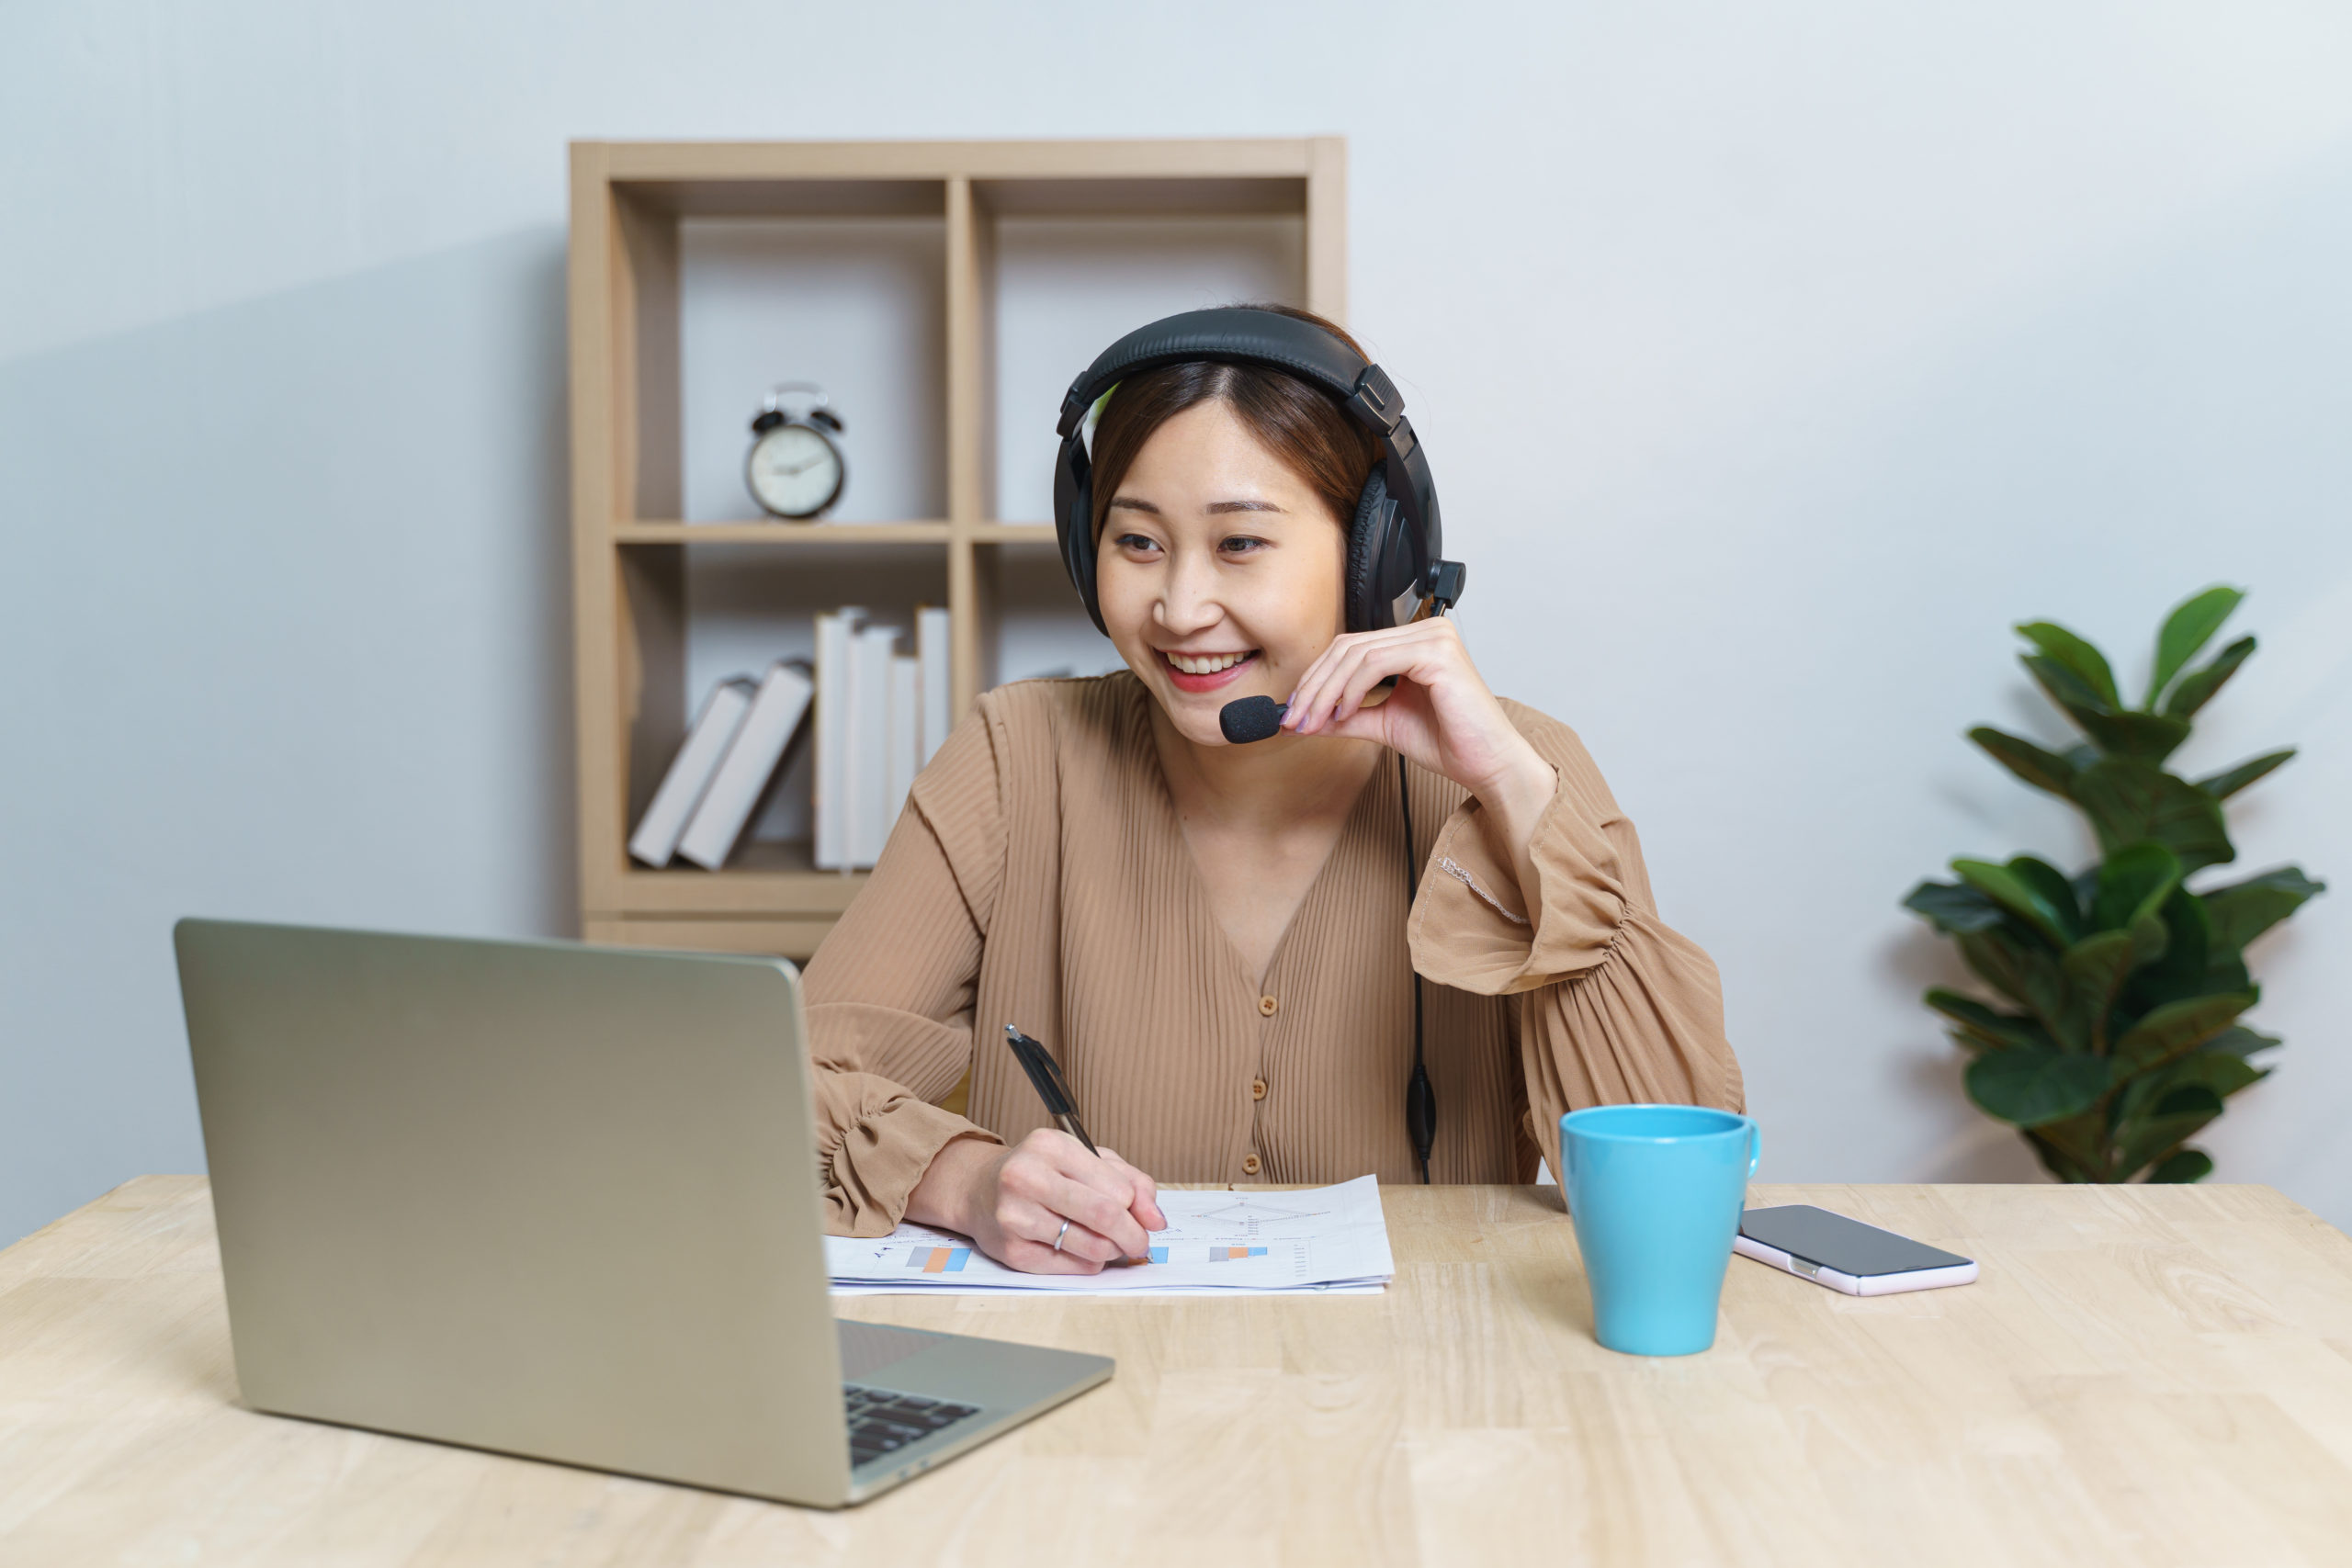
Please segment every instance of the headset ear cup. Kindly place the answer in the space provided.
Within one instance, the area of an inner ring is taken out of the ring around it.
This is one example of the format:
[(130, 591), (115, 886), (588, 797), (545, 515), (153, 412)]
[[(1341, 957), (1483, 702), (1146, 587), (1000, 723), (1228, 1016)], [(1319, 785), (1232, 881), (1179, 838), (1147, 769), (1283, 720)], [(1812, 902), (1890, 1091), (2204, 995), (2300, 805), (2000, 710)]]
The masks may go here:
[(1057, 538), (1065, 567), (1093, 624), (1107, 636), (1096, 592), (1095, 549), (1091, 513), (1091, 466), (1080, 432), (1064, 439), (1055, 475), (1055, 513)]
[(1392, 608), (1388, 596), (1381, 592), (1383, 568), (1396, 527), (1398, 508), (1388, 493), (1384, 472), (1376, 467), (1364, 484), (1349, 534), (1345, 577), (1346, 631), (1356, 632), (1382, 629), (1392, 624)]

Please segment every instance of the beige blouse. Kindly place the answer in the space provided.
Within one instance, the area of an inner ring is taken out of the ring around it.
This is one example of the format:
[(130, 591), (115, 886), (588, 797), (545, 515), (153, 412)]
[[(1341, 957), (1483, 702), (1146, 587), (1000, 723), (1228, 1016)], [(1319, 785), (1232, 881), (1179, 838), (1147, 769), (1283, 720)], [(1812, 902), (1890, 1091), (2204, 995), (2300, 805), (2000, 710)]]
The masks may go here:
[[(1182, 834), (1150, 734), (1148, 691), (1125, 671), (1095, 679), (1023, 682), (986, 694), (922, 774), (869, 882), (807, 967), (805, 978), (830, 1229), (843, 1235), (886, 1233), (939, 1147), (964, 1134), (1012, 1141), (1048, 1121), (1002, 1035), (1014, 1023), (1056, 1052), (1094, 1139), (1162, 1181), (1329, 1182), (1374, 1172), (1385, 1182), (1416, 1179), (1403, 1103), (1413, 1052), (1413, 969), (1425, 977), (1425, 1055), (1439, 1117), (1430, 1174), (1435, 1182), (1524, 1182), (1555, 1148), (1559, 1115), (1595, 1103), (1668, 1100), (1739, 1109), (1742, 1077), (1724, 1035), (1718, 976), (1705, 953), (1658, 920), (1634, 833), (1571, 730), (1508, 701), (1510, 718), (1560, 777), (1532, 842), (1540, 894), (1527, 908), (1511, 869), (1492, 857), (1467, 792), (1442, 775), (1409, 770), (1419, 892), (1408, 912), (1396, 767), (1375, 767), (1325, 865), (1283, 937), (1261, 987), (1219, 927)], [(969, 1069), (969, 1120), (939, 1108)]]

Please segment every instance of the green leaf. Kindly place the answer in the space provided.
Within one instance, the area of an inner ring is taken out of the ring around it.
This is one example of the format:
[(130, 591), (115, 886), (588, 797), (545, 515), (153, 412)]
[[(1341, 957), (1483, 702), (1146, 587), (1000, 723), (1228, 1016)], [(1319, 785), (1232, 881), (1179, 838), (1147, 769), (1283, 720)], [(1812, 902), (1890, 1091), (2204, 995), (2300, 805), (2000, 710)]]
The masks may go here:
[(2083, 934), (2083, 909), (2069, 878), (2054, 866), (2032, 855), (2018, 855), (2007, 863), (2007, 869), (2020, 882), (2035, 892), (2057, 915), (2070, 941)]
[(2040, 876), (2018, 874), (2016, 861), (2006, 866), (1980, 861), (1956, 858), (1950, 866), (1962, 879), (2047, 937), (2053, 946), (2062, 950), (2071, 942), (2077, 918), (2072, 909), (2072, 896), (2062, 876), (2056, 877), (2068, 908), (2063, 909), (2047, 897)]
[(2020, 624), (2014, 629), (2040, 649), (2041, 655), (2061, 664), (2099, 699), (2104, 711), (2113, 711), (2124, 705), (2109, 662), (2096, 647), (2064, 627), (2045, 621)]
[(2256, 639), (2250, 635), (2228, 646), (2205, 667), (2183, 678), (2164, 702), (2163, 713), (2175, 718), (2188, 719), (2203, 707), (2256, 649)]
[(2218, 800), (2150, 762), (2134, 758), (2109, 757), (2079, 773), (2074, 796), (2091, 819), (2105, 853), (2111, 855), (2131, 844), (2147, 840), (2173, 852), (2185, 874), (2234, 858)]
[(2214, 953), (2234, 955), (2267, 929), (2292, 915), (2303, 903), (2325, 890), (2325, 885), (2307, 878), (2299, 867), (2288, 866), (2199, 895), (2212, 931), (2212, 946)]
[(2160, 844), (2143, 841), (2128, 845), (2109, 855), (2097, 870), (2097, 892), (2091, 902), (2091, 929), (2101, 931), (2129, 930), (2137, 919), (2156, 915), (2183, 874), (2177, 859)]
[(2247, 989), (2244, 983), (2219, 985), (2210, 982), (2211, 933), (2210, 919), (2200, 900), (2182, 887), (2177, 886), (2162, 906), (2161, 918), (2167, 934), (2160, 955), (2134, 974), (2127, 987), (2126, 1001), (2132, 1011), (2146, 1011), (2163, 1003), (2219, 992)]
[(2096, 1143), (2105, 1135), (2101, 1119), (2096, 1116), (2084, 1116), (2024, 1131), (2024, 1136), (2047, 1170), (2063, 1182), (2084, 1183), (2098, 1180)]
[(2288, 748), (2249, 760), (2223, 772), (2198, 781), (2196, 787), (2219, 800), (2228, 798), (2287, 762), (2297, 754), (2297, 748)]
[(2190, 1083), (2170, 1088), (2156, 1102), (2154, 1114), (2158, 1118), (2219, 1115), (2222, 1110), (2222, 1099), (2204, 1085)]
[(1967, 731), (1968, 738), (2023, 782), (2063, 797), (2070, 797), (2076, 765), (2068, 758), (2050, 751), (2024, 739), (1988, 727), (1978, 727)]
[(1962, 885), (1923, 880), (1903, 901), (1902, 906), (1928, 919), (1941, 934), (1955, 936), (2000, 925), (2006, 917), (2000, 906), (1973, 888)]
[(2113, 1137), (2116, 1152), (2111, 1179), (2125, 1179), (2147, 1164), (2164, 1156), (2214, 1121), (2222, 1111), (2222, 1100), (2204, 1086), (2190, 1084), (2169, 1089), (2146, 1117), (2117, 1126)]
[(2137, 1021), (2115, 1042), (2113, 1052), (2119, 1073), (2138, 1075), (2184, 1055), (2218, 1036), (2258, 998), (2252, 992), (2235, 992), (2192, 998), (2158, 1006)]
[(2270, 1075), (2269, 1070), (2254, 1066), (2238, 1055), (2215, 1051), (2210, 1043), (2182, 1058), (2162, 1075), (2166, 1089), (2186, 1084), (2200, 1085), (2222, 1100)]
[(2131, 944), (2130, 968), (2137, 968), (2161, 960), (2169, 947), (2169, 931), (2161, 911), (2179, 887), (2180, 870), (2177, 859), (2161, 846), (2145, 842), (2126, 847), (2098, 868), (2096, 887), (2091, 899), (2093, 930), (2119, 929), (2129, 933)]
[(1973, 1040), (1962, 1043), (1994, 1049), (2024, 1048), (2049, 1049), (2052, 1045), (2045, 1032), (2031, 1018), (2002, 1013), (1974, 999), (1939, 987), (1925, 993), (1925, 1004), (1958, 1025)]
[(2281, 1038), (2265, 1034), (2243, 1024), (2235, 1025), (2206, 1043), (2188, 1061), (2197, 1061), (2207, 1057), (2225, 1055), (2242, 1060), (2254, 1055), (2283, 1044)]
[(2200, 1181), (2213, 1170), (2214, 1165), (2210, 1156), (2196, 1148), (2183, 1147), (2173, 1152), (2151, 1169), (2146, 1179), (2149, 1183), (2182, 1184)]
[(1963, 1077), (1970, 1098), (1990, 1115), (2023, 1127), (2034, 1127), (2080, 1114), (2096, 1105), (2109, 1085), (2108, 1064), (2103, 1058), (2075, 1053), (2020, 1049), (1986, 1054), (1971, 1062)]
[(2102, 1179), (2101, 1170), (2107, 1155), (2109, 1118), (2103, 1106), (2095, 1106), (2087, 1112), (2034, 1127), (2025, 1134), (2031, 1142), (2045, 1144), (2064, 1159), (2062, 1164), (2045, 1156), (2044, 1162), (2065, 1181), (2095, 1181)]
[(2006, 924), (1959, 935), (1956, 940), (1964, 960), (1981, 978), (2001, 994), (2022, 1006), (2054, 1036), (2060, 1033), (2065, 1001), (2065, 981), (2051, 950), (2018, 934)]
[(2138, 757), (2153, 762), (2161, 762), (2181, 745), (2192, 731), (2189, 722), (2184, 718), (2132, 711), (2109, 715), (2076, 714), (2077, 720), (2103, 750), (2112, 755)]
[(2125, 931), (2098, 932), (2075, 944), (2062, 956), (2061, 966), (2067, 983), (2066, 1037), (2095, 1053), (2104, 1053), (2106, 1022), (2115, 997), (2134, 962), (2132, 934)]
[(2043, 655), (2022, 655), (2019, 660), (2051, 700), (2080, 722), (2114, 712), (2113, 707), (2098, 693), (2062, 662)]
[(2250, 973), (2242, 957), (2216, 954), (2205, 971), (2203, 991), (2206, 995), (2241, 992), (2258, 993), (2259, 987), (2252, 980)]
[(2166, 619), (2158, 636), (2155, 660), (2146, 707), (2152, 711), (2163, 691), (2219, 629), (2245, 596), (2241, 590), (2218, 584), (2199, 592), (2177, 607)]

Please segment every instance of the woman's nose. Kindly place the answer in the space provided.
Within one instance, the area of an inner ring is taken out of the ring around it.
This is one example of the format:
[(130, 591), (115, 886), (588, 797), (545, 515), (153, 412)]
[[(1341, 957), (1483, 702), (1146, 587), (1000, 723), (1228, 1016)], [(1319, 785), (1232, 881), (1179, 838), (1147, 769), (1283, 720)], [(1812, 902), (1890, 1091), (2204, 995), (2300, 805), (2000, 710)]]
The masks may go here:
[(1156, 609), (1162, 625), (1172, 632), (1184, 635), (1215, 624), (1224, 614), (1216, 598), (1212, 564), (1180, 554), (1164, 580), (1164, 590)]

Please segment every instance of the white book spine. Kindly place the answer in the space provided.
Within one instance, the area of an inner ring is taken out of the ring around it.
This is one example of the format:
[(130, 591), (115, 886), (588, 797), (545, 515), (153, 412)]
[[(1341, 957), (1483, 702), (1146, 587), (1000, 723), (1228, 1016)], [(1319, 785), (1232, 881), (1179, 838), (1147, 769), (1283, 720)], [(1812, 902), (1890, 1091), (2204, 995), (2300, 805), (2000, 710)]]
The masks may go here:
[(816, 720), (813, 767), (813, 860), (818, 868), (831, 870), (848, 869), (851, 864), (849, 745), (851, 649), (864, 610), (846, 606), (839, 611), (819, 615), (815, 620)]
[(854, 639), (848, 706), (846, 795), (849, 801), (847, 862), (855, 868), (870, 867), (877, 859), (890, 823), (888, 807), (888, 716), (891, 662), (899, 633), (893, 627), (864, 626)]
[(751, 710), (754, 685), (747, 679), (738, 677), (722, 682), (708, 694), (628, 844), (631, 857), (651, 867), (667, 866), (689, 821), (720, 766), (728, 748)]
[(950, 672), (950, 617), (947, 609), (924, 606), (917, 611), (917, 656), (920, 665), (922, 723), (918, 767), (926, 766), (946, 739), (952, 724)]
[[(917, 657), (899, 655), (891, 660), (888, 713), (888, 821), (892, 825), (902, 812), (919, 767), (922, 722), (920, 682), (920, 660)], [(885, 842), (889, 829), (884, 828)]]
[(678, 854), (708, 870), (719, 869), (733, 852), (809, 705), (813, 684), (801, 663), (781, 660), (771, 667), (678, 845)]

